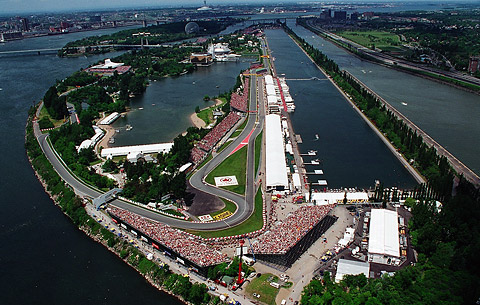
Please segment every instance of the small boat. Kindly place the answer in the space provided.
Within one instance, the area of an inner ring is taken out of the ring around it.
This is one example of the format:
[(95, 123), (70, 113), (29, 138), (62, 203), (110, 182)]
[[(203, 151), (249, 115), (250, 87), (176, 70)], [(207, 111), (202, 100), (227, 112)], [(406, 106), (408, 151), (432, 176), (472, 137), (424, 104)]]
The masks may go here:
[(137, 109), (142, 110), (145, 108), (141, 107)]
[(313, 141), (318, 141), (319, 139), (319, 135), (317, 134), (315, 134), (315, 140)]
[(195, 85), (195, 81), (194, 81), (191, 83)]
[(308, 155), (313, 156), (315, 156), (317, 152), (316, 150), (309, 150), (308, 153)]
[(113, 137), (111, 137), (108, 142), (110, 144), (114, 144), (115, 142), (115, 138)]
[(128, 123), (126, 126), (126, 131), (129, 131), (134, 128), (130, 125)]
[(406, 106), (409, 105), (405, 102), (402, 102), (401, 101), (402, 105)]

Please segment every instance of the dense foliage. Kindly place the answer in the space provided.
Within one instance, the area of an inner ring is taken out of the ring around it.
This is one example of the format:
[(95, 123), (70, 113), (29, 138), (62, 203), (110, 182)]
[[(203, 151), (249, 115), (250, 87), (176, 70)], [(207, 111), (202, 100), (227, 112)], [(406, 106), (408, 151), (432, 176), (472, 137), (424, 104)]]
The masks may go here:
[(78, 227), (82, 227), (86, 232), (99, 237), (115, 252), (141, 273), (148, 276), (157, 284), (176, 295), (180, 296), (185, 300), (194, 304), (219, 304), (219, 297), (213, 298), (207, 292), (208, 290), (205, 284), (191, 283), (188, 277), (172, 273), (167, 265), (160, 266), (152, 261), (147, 259), (140, 251), (129, 244), (126, 240), (122, 240), (113, 233), (103, 227), (86, 213), (81, 199), (75, 195), (74, 191), (64, 183), (45, 156), (42, 151), (33, 133), (32, 121), (36, 108), (32, 107), (29, 112), (29, 117), (27, 125), (25, 147), (28, 155), (34, 168), (46, 185), (47, 190), (56, 198), (55, 200), (62, 210)]
[(58, 120), (64, 118), (68, 113), (65, 101), (66, 100), (65, 96), (59, 96), (56, 86), (51, 86), (45, 94), (43, 99), (44, 103), (44, 107), (46, 108), (48, 112), (51, 117)]
[[(389, 138), (404, 154), (415, 159), (416, 166), (428, 179), (428, 187), (435, 192), (418, 192), (420, 202), (410, 201), (413, 217), (409, 227), (413, 246), (419, 253), (417, 266), (410, 266), (397, 272), (394, 277), (366, 280), (363, 276), (350, 277), (338, 284), (333, 283), (327, 273), (321, 280), (314, 280), (305, 288), (302, 298), (302, 304), (440, 304), (474, 303), (480, 294), (479, 278), (480, 259), (478, 255), (480, 248), (480, 227), (477, 222), (480, 217), (480, 190), (462, 178), (458, 178), (454, 192), (452, 196), (452, 183), (455, 174), (444, 157), (439, 157), (434, 149), (428, 148), (421, 138), (379, 104), (374, 98), (364, 91), (350, 78), (338, 70), (338, 66), (319, 51), (307, 43), (287, 27), (286, 30), (312, 58), (320, 66), (328, 73), (341, 88), (351, 95), (357, 105)], [(432, 197), (441, 197), (443, 202), (442, 212), (438, 212)]]

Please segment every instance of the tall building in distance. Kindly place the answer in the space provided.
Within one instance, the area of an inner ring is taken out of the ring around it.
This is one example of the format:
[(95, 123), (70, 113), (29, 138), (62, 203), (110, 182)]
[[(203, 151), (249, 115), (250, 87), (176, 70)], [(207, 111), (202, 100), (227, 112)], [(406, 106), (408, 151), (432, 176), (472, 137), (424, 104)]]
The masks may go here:
[(468, 72), (472, 73), (476, 73), (476, 72), (480, 71), (480, 55), (476, 55), (478, 56), (471, 56), (469, 60)]
[(335, 11), (334, 14), (334, 19), (337, 20), (346, 20), (347, 18), (347, 12), (345, 11)]
[(22, 31), (25, 32), (26, 32), (30, 30), (30, 26), (29, 21), (27, 18), (21, 18), (20, 21), (21, 21)]

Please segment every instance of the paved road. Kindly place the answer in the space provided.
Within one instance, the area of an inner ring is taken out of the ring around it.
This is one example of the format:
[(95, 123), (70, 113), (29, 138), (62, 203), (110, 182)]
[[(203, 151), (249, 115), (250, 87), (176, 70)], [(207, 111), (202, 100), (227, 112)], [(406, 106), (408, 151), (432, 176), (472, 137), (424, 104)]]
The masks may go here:
[(437, 69), (420, 64), (413, 63), (409, 61), (403, 60), (365, 47), (350, 40), (327, 31), (318, 26), (314, 25), (312, 22), (308, 22), (308, 26), (316, 30), (321, 32), (332, 40), (342, 42), (346, 44), (350, 45), (358, 51), (368, 55), (390, 66), (402, 67), (404, 68), (428, 72), (442, 76), (445, 76), (461, 81), (476, 85), (480, 85), (480, 79), (458, 71), (445, 71)]
[[(223, 150), (214, 158), (208, 163), (196, 172), (190, 179), (190, 184), (197, 189), (211, 194), (217, 196), (225, 198), (235, 202), (237, 206), (237, 210), (233, 216), (224, 221), (219, 223), (229, 227), (237, 225), (247, 219), (253, 212), (254, 208), (255, 186), (254, 181), (255, 169), (254, 171), (255, 162), (254, 153), (255, 155), (254, 142), (256, 137), (263, 128), (263, 117), (257, 116), (258, 113), (250, 113), (245, 127), (241, 133), (227, 148)], [(246, 187), (246, 192), (244, 196), (206, 184), (203, 179), (209, 173), (229, 156), (232, 151), (240, 144), (253, 129), (255, 129), (249, 140), (247, 151), (247, 164)], [(250, 99), (249, 110), (257, 110), (257, 88), (256, 83), (257, 81), (255, 77), (250, 77)], [(263, 87), (260, 87), (259, 101), (263, 106)], [(258, 118), (258, 125), (256, 123)]]
[[(254, 141), (256, 136), (264, 125), (261, 123), (256, 126), (256, 112), (249, 115), (247, 124), (241, 134), (236, 140), (213, 159), (194, 175), (191, 180), (191, 185), (199, 189), (206, 191), (215, 195), (223, 197), (236, 203), (238, 208), (235, 214), (225, 221), (220, 222), (202, 223), (196, 223), (188, 222), (162, 215), (135, 205), (117, 199), (109, 203), (113, 205), (151, 219), (156, 220), (174, 227), (185, 229), (204, 230), (215, 230), (227, 228), (238, 224), (244, 221), (252, 214), (254, 205), (254, 195), (255, 191), (252, 183), (253, 179), (254, 171), (248, 173), (247, 178), (247, 184), (246, 197), (218, 188), (204, 184), (202, 178), (226, 158), (231, 151), (249, 134), (255, 126), (255, 130), (249, 142), (248, 150), (248, 169), (254, 168)], [(34, 122), (34, 132), (41, 147), (45, 155), (62, 179), (74, 189), (77, 194), (94, 198), (98, 197), (102, 192), (91, 187), (82, 182), (69, 171), (61, 159), (47, 142), (48, 134), (42, 134), (38, 126), (38, 122)], [(257, 89), (255, 77), (251, 77), (251, 98), (250, 105), (251, 109), (256, 109), (256, 101)]]

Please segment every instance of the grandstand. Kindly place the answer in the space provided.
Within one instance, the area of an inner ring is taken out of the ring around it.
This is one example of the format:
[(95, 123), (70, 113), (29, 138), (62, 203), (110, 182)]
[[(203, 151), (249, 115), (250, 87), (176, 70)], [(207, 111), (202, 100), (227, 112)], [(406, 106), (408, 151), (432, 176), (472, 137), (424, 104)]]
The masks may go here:
[(322, 206), (303, 206), (289, 216), (282, 222), (278, 224), (257, 239), (252, 246), (254, 253), (256, 259), (282, 266), (289, 267), (335, 222), (337, 217), (327, 215), (334, 205), (324, 205)]
[(107, 211), (112, 218), (123, 228), (131, 232), (139, 238), (149, 243), (158, 250), (162, 251), (167, 255), (202, 275), (207, 277), (208, 268), (227, 261), (227, 256), (217, 251), (199, 240), (184, 232), (173, 228), (169, 226), (138, 215), (131, 212), (114, 206), (110, 206)]

